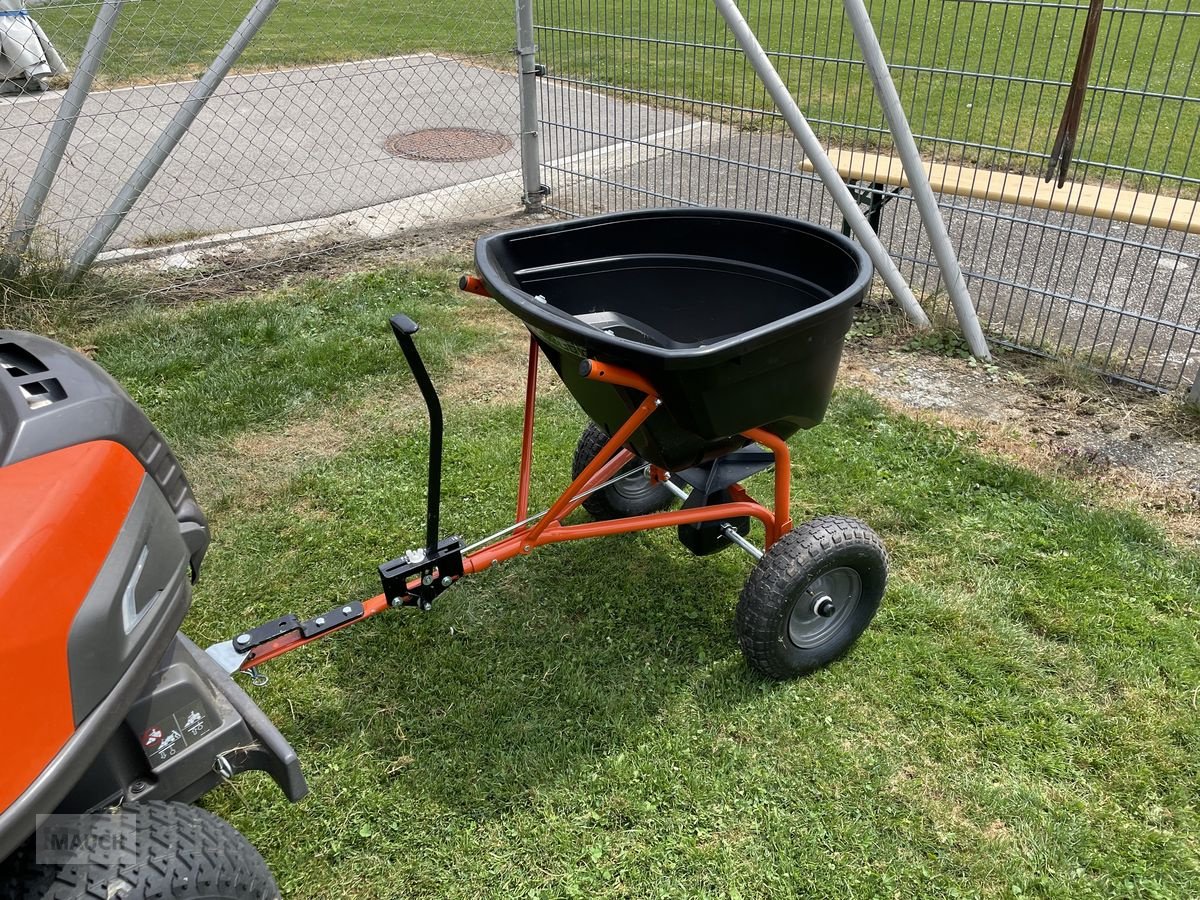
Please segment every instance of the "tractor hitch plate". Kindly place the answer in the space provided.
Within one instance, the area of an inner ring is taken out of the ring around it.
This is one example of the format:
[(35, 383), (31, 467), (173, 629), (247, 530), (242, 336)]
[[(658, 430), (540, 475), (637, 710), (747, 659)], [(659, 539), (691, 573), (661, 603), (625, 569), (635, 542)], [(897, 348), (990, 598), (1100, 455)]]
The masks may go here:
[(300, 629), (301, 625), (297, 616), (293, 614), (288, 614), (270, 620), (263, 624), (240, 634), (233, 639), (233, 645), (236, 650), (244, 652), (279, 637), (292, 631)]

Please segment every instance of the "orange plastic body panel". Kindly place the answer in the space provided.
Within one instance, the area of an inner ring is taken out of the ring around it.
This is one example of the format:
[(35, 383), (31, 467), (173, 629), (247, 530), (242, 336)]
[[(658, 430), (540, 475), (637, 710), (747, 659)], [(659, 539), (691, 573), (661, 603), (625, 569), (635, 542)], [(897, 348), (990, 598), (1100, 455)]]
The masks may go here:
[(0, 509), (4, 518), (0, 534), (0, 621), (7, 623), (0, 633), (0, 732), (7, 738), (0, 745), (0, 811), (8, 807), (32, 782), (75, 732), (67, 653), (69, 630), (78, 610), (109, 553), (136, 496), (144, 474), (143, 466), (123, 446), (105, 440), (73, 446), (0, 468)]

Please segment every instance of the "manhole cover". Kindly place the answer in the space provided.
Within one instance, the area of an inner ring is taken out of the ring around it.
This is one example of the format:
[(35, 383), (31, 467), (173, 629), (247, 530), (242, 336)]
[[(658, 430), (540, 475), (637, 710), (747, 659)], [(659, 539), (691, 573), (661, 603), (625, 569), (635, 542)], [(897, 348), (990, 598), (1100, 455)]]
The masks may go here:
[(384, 148), (391, 156), (431, 162), (458, 162), (482, 159), (498, 155), (510, 149), (512, 145), (511, 139), (502, 134), (484, 130), (468, 128), (435, 128), (391, 135), (385, 141)]

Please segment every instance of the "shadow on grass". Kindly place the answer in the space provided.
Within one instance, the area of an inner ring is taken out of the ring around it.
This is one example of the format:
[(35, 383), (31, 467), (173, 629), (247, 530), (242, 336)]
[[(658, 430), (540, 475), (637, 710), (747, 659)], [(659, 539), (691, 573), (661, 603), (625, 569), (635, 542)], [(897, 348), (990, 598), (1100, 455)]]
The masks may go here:
[(732, 631), (731, 614), (747, 566), (740, 560), (724, 563), (686, 559), (662, 547), (671, 536), (644, 538), (626, 536), (547, 548), (474, 577), (441, 597), (430, 615), (406, 611), (365, 627), (350, 640), (330, 648), (319, 678), (332, 684), (354, 684), (353, 694), (338, 692), (296, 708), (294, 731), (300, 744), (315, 736), (335, 740), (340, 735), (371, 755), (378, 789), (391, 779), (409, 796), (479, 820), (526, 804), (540, 786), (568, 778), (598, 758), (635, 745), (681, 696), (701, 690), (706, 713), (723, 716), (747, 698), (759, 695), (766, 683), (746, 672)]

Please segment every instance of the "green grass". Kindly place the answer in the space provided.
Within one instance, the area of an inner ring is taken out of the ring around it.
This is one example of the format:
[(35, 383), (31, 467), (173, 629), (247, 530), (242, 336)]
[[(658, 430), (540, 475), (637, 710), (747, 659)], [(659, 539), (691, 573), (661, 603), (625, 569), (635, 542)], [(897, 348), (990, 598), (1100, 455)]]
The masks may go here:
[[(494, 0), (478, 3), (457, 0), (441, 3), (408, 0), (367, 6), (347, 0), (282, 0), (237, 64), (241, 68), (298, 66), (436, 50), (485, 55), (500, 53), (507, 58), (513, 41), (511, 6)], [(176, 0), (125, 3), (104, 61), (100, 78), (108, 85), (156, 79), (164, 75), (199, 76), (223, 46), (251, 6), (248, 0), (218, 0), (202, 5)], [(83, 2), (35, 9), (35, 16), (72, 67), (79, 61), (99, 4)]]
[[(921, 73), (896, 68), (897, 83), (915, 132), (973, 145), (940, 145), (940, 152), (984, 166), (1026, 168), (1025, 154), (1050, 151), (1067, 88), (1038, 86), (1038, 81), (1069, 81), (1085, 13), (1070, 13), (919, 0), (874, 0), (868, 5), (892, 65), (921, 67)], [(506, 66), (513, 40), (512, 3), (408, 0), (368, 7), (343, 0), (284, 0), (238, 64), (243, 67), (287, 67), (430, 50), (491, 57)], [(765, 0), (742, 7), (816, 128), (836, 143), (847, 139), (833, 122), (883, 127), (859, 68), (834, 61), (860, 58), (838, 4)], [(557, 74), (616, 89), (632, 89), (765, 110), (771, 106), (754, 78), (718, 49), (697, 50), (670, 43), (569, 35), (547, 30), (539, 34), (542, 60)], [(175, 0), (127, 4), (101, 74), (107, 84), (198, 74), (215, 55), (249, 6), (244, 0), (219, 0), (201, 5)], [(1100, 93), (1093, 91), (1083, 117), (1076, 158), (1200, 177), (1200, 155), (1191, 154), (1191, 138), (1200, 122), (1200, 104), (1181, 100), (1143, 101), (1110, 94), (1099, 107)], [(1196, 95), (1194, 74), (1187, 64), (1200, 52), (1200, 19), (1113, 14), (1102, 23), (1090, 82), (1183, 97)], [(711, 3), (623, 2), (601, 4), (537, 4), (538, 22), (552, 27), (720, 46), (732, 43)], [(79, 60), (96, 6), (84, 3), (37, 10), (38, 18), (72, 66)], [(972, 70), (1032, 80), (995, 83), (955, 74)], [(1184, 10), (1184, 0), (1148, 0), (1148, 9)], [(859, 132), (856, 142), (885, 147), (878, 137)], [(993, 152), (971, 146), (1013, 148)]]
[[(289, 806), (265, 776), (244, 775), (205, 800), (257, 843), (290, 897), (1187, 897), (1200, 895), (1200, 716), (1197, 711), (1200, 556), (1178, 549), (1136, 514), (1104, 505), (1075, 483), (1041, 477), (979, 454), (968, 436), (888, 413), (863, 392), (841, 391), (824, 425), (794, 438), (795, 517), (837, 512), (866, 518), (892, 550), (891, 584), (877, 620), (844, 661), (799, 682), (770, 684), (747, 673), (730, 629), (733, 606), (751, 563), (742, 553), (692, 559), (669, 531), (553, 546), (464, 581), (426, 614), (396, 611), (268, 665), (269, 686), (249, 689), (299, 751), (313, 793)], [(506, 320), (484, 301), (452, 291), (457, 269), (398, 269), (228, 302), (132, 313), (77, 335), (149, 411), (178, 450), (213, 521), (214, 539), (186, 630), (203, 645), (284, 610), (307, 615), (376, 591), (375, 565), (420, 542), (423, 512), (425, 415), (387, 330), (386, 315), (402, 308), (424, 326), (418, 339), (448, 400), (444, 530), (475, 538), (507, 523), (513, 509), (520, 391), (487, 392), (497, 359), (520, 371), (520, 354), (501, 335)], [(535, 504), (561, 486), (583, 418), (566, 394), (548, 384), (539, 404)]]

